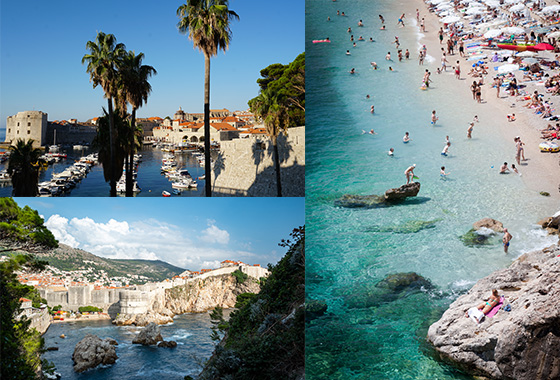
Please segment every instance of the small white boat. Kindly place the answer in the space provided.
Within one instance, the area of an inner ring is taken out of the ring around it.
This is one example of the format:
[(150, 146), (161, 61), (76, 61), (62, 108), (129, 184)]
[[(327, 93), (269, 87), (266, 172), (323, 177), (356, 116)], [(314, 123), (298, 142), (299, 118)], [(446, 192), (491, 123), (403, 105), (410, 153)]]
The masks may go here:
[[(117, 184), (116, 189), (118, 193), (126, 193), (126, 182), (123, 180), (119, 180), (119, 181)], [(141, 190), (138, 186), (137, 182), (135, 181), (133, 181), (133, 193), (137, 193), (141, 192)]]
[(1, 172), (0, 173), (0, 182), (7, 182), (11, 181), (11, 177), (10, 176), (7, 172), (8, 171), (3, 171)]
[(172, 194), (164, 190), (162, 193), (162, 196), (165, 197), (170, 197), (171, 195)]

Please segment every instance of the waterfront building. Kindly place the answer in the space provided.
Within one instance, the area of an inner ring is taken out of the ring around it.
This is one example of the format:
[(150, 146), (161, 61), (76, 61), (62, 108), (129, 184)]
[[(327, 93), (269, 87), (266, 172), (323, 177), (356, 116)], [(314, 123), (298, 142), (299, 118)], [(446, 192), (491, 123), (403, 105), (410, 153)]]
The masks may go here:
[(14, 145), (19, 138), (25, 141), (32, 139), (34, 140), (33, 147), (39, 147), (46, 144), (47, 130), (47, 113), (39, 111), (23, 111), (11, 116), (7, 117), (5, 142)]

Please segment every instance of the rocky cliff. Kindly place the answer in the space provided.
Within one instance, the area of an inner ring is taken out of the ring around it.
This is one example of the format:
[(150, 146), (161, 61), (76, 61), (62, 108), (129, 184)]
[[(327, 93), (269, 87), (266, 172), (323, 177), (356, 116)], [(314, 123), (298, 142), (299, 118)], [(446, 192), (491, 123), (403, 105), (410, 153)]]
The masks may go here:
[(258, 280), (250, 277), (239, 283), (236, 277), (229, 274), (200, 279), (196, 279), (184, 285), (166, 289), (164, 295), (154, 297), (147, 313), (137, 314), (121, 314), (112, 322), (118, 325), (127, 325), (134, 324), (138, 326), (144, 326), (151, 322), (160, 324), (172, 323), (174, 315), (192, 312), (204, 312), (213, 309), (218, 306), (224, 308), (234, 308), (238, 294), (246, 293), (257, 293), (261, 290)]
[[(438, 322), (429, 327), (428, 338), (442, 358), (451, 362), (471, 374), (496, 379), (537, 380), (560, 379), (560, 246), (554, 246), (543, 250), (524, 254), (508, 268), (497, 271), (479, 281), (470, 291), (453, 302)], [(488, 298), (492, 289), (496, 289), (505, 296), (504, 307), (510, 305), (511, 311), (505, 311), (502, 307), (493, 318), (485, 317), (479, 325), (464, 314), (467, 310), (480, 304), (482, 300)]]
[(153, 305), (154, 311), (165, 314), (168, 310), (173, 314), (180, 314), (188, 312), (204, 312), (208, 310), (213, 309), (217, 306), (224, 308), (234, 308), (238, 294), (246, 293), (259, 293), (261, 287), (256, 279), (248, 278), (242, 283), (238, 283), (236, 277), (229, 275), (218, 276), (195, 280), (184, 285), (165, 290), (165, 305)]

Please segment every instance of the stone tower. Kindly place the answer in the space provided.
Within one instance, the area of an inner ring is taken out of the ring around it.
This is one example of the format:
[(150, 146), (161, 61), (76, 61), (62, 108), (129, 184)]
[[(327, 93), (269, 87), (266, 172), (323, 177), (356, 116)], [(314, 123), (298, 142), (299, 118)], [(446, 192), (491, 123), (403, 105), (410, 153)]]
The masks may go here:
[(46, 143), (47, 121), (47, 114), (40, 111), (23, 111), (7, 118), (6, 131), (6, 137), (5, 142), (15, 145), (18, 139), (22, 139), (26, 141), (30, 139), (34, 139), (34, 147), (40, 147)]

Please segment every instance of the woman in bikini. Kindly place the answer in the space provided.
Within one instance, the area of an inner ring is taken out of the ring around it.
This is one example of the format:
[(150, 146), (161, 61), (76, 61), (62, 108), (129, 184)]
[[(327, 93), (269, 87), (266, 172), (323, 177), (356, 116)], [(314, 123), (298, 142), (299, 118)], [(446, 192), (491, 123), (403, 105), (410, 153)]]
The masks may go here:
[(492, 289), (492, 294), (488, 300), (484, 302), (477, 306), (477, 309), (481, 310), (485, 315), (491, 310), (500, 302), (500, 298), (497, 289)]

